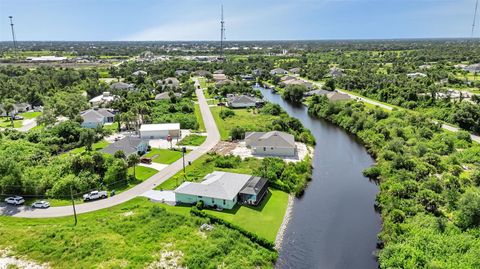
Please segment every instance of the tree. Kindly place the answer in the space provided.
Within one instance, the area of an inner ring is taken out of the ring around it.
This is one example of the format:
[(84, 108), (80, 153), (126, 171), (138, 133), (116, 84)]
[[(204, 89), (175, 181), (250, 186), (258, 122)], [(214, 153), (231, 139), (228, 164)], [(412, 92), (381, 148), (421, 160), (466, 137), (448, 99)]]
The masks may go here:
[(243, 139), (245, 136), (245, 131), (242, 127), (236, 126), (235, 127), (231, 129), (230, 134), (232, 140), (236, 140)]
[(96, 136), (95, 132), (91, 129), (83, 129), (81, 133), (80, 134), (80, 142), (79, 140), (80, 145), (85, 146), (85, 147), (87, 151), (91, 151), (92, 150), (92, 146), (95, 141), (95, 136)]
[(136, 173), (135, 169), (137, 164), (140, 162), (140, 158), (138, 154), (135, 153), (128, 156), (127, 161), (129, 167), (133, 167), (133, 173), (135, 180), (136, 178)]
[(293, 103), (301, 103), (305, 91), (306, 93), (307, 89), (305, 86), (301, 85), (289, 85), (289, 87), (288, 85), (283, 93), (283, 98)]
[(6, 113), (6, 115), (10, 117), (11, 123), (11, 127), (14, 128), (14, 101), (10, 99), (6, 99), (4, 103), (4, 109)]
[(114, 153), (114, 157), (118, 159), (125, 159), (126, 157), (126, 156), (124, 152), (125, 151), (119, 150)]
[(112, 184), (117, 182), (122, 181), (127, 179), (128, 167), (126, 162), (122, 159), (114, 159), (110, 165), (109, 165), (107, 170), (105, 174), (104, 181), (107, 184)]
[(473, 188), (467, 190), (461, 197), (459, 201), (458, 209), (457, 222), (461, 228), (466, 229), (480, 226), (480, 190)]
[(332, 79), (328, 79), (330, 80), (327, 80), (324, 86), (324, 89), (330, 91), (334, 91), (336, 88), (335, 81)]

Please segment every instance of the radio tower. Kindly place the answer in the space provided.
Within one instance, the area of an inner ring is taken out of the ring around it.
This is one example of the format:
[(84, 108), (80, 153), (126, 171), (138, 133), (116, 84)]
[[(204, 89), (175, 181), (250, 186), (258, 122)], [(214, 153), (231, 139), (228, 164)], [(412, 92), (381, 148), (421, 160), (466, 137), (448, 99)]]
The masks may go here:
[(221, 28), (221, 32), (220, 49), (220, 53), (222, 59), (223, 57), (223, 43), (226, 37), (225, 36), (225, 24), (223, 10), (223, 5), (221, 5), (221, 22), (220, 20)]
[(13, 42), (14, 48), (14, 52), (16, 58), (17, 56), (17, 44), (15, 36), (13, 20), (13, 17), (11, 16), (9, 16), (11, 29)]
[(473, 39), (474, 35), (476, 21), (476, 18), (478, 6), (478, 0), (476, 2), (475, 8), (473, 21), (472, 28), (471, 36)]

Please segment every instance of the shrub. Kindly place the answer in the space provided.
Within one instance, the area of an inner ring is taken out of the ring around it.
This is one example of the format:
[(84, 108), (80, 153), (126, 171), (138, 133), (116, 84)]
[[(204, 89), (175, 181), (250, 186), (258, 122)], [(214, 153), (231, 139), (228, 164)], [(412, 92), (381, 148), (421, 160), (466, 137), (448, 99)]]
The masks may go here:
[(237, 140), (244, 139), (245, 135), (245, 130), (241, 127), (237, 126), (232, 129), (231, 128), (230, 135), (232, 140)]
[(233, 110), (229, 109), (224, 109), (220, 111), (219, 116), (223, 119), (224, 119), (235, 116), (235, 112)]

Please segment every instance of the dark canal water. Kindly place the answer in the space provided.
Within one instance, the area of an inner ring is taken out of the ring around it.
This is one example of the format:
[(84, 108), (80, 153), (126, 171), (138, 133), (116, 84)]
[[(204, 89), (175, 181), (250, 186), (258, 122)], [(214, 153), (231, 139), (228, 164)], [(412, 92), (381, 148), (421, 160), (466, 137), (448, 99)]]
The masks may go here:
[(353, 268), (357, 269), (370, 268), (377, 268), (377, 263), (372, 254), (376, 246), (376, 236), (381, 227), (380, 217), (374, 210), (375, 197), (379, 188), (362, 175), (362, 170), (372, 165), (374, 161), (359, 141), (338, 127), (325, 121), (313, 118), (308, 115), (306, 107), (302, 106), (296, 107), (284, 101), (281, 96), (273, 93), (268, 89), (259, 88), (266, 100), (278, 104), (292, 116), (299, 119), (305, 127), (311, 130), (317, 142), (313, 162), (313, 178), (303, 196), (295, 201), (291, 220), (286, 230), (282, 246), (279, 253), (277, 268), (293, 268), (298, 269), (309, 268)]

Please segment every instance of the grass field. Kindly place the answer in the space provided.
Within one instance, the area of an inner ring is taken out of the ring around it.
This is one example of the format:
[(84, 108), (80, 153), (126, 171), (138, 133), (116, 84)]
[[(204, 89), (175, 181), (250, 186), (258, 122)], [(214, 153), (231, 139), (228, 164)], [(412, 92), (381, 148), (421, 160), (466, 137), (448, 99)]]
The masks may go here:
[(186, 137), (177, 143), (177, 145), (186, 145), (195, 146), (199, 146), (205, 141), (207, 137), (205, 136), (193, 134), (187, 136)]
[(242, 127), (247, 131), (261, 131), (266, 129), (266, 128), (277, 116), (268, 115), (259, 113), (254, 113), (253, 110), (241, 109), (234, 109), (235, 115), (231, 117), (225, 119), (221, 119), (219, 114), (221, 110), (226, 108), (218, 107), (210, 107), (212, 113), (219, 130), (222, 140), (229, 140), (230, 136), (230, 131), (236, 126)]
[(200, 108), (198, 104), (195, 104), (194, 107), (194, 112), (199, 126), (198, 129), (199, 132), (205, 132), (205, 126), (203, 118), (201, 114)]
[[(97, 142), (92, 145), (92, 151), (98, 151), (108, 146), (109, 144), (106, 140), (102, 140), (98, 142)], [(84, 147), (80, 147), (78, 148), (72, 149), (72, 150), (68, 152), (71, 153), (75, 154), (84, 152), (87, 149)]]
[[(0, 120), (0, 127), (3, 128), (11, 128), (11, 121), (9, 117), (2, 117)], [(14, 128), (19, 128), (23, 126), (23, 120), (14, 120)]]
[[(272, 268), (276, 254), (253, 243), (238, 232), (217, 224), (213, 230), (205, 233), (199, 231), (199, 226), (206, 221), (189, 215), (189, 208), (173, 207), (149, 202), (144, 198), (136, 198), (128, 202), (111, 208), (79, 215), (77, 227), (73, 225), (73, 217), (38, 219), (24, 219), (0, 216), (0, 249), (8, 249), (17, 257), (27, 258), (40, 263), (48, 263), (48, 268), (146, 268), (161, 260), (162, 255), (171, 254), (166, 262), (174, 260), (184, 267), (193, 268), (216, 268), (221, 264), (226, 268)], [(174, 266), (161, 266), (157, 264), (153, 268), (174, 268)]]
[(167, 149), (160, 149), (152, 148), (151, 151), (144, 156), (150, 158), (155, 157), (151, 160), (154, 162), (162, 164), (170, 164), (176, 161), (182, 157), (182, 152), (180, 151), (171, 150)]
[(19, 114), (21, 116), (25, 118), (23, 119), (32, 119), (38, 117), (42, 115), (42, 112), (35, 112), (31, 111), (33, 112), (26, 112)]

